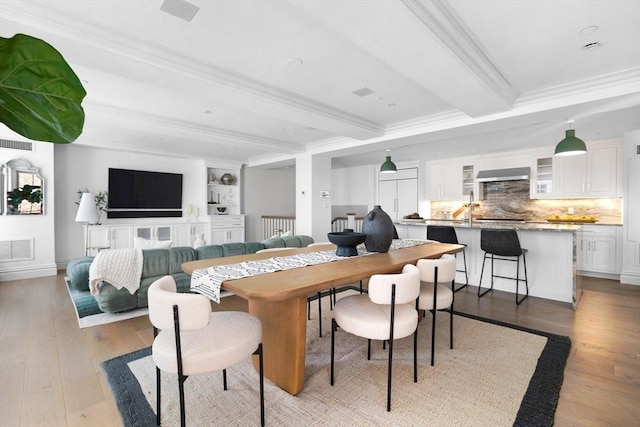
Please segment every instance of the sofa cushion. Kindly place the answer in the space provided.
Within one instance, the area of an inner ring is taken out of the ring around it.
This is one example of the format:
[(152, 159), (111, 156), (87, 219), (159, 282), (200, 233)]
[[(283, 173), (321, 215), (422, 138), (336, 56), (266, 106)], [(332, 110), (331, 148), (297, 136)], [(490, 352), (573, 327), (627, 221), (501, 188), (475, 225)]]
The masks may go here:
[(285, 243), (285, 247), (300, 247), (302, 246), (300, 240), (298, 236), (283, 236), (282, 239)]
[(265, 248), (280, 248), (285, 247), (285, 243), (283, 239), (279, 237), (273, 237), (260, 242), (263, 244)]
[(104, 312), (120, 312), (141, 307), (138, 303), (138, 292), (132, 295), (126, 288), (117, 289), (107, 282), (101, 282), (99, 285), (99, 293), (95, 297), (98, 303), (100, 310)]
[(194, 248), (188, 247), (174, 247), (169, 249), (169, 259), (170, 263), (169, 268), (169, 274), (183, 273), (181, 265), (185, 262), (193, 261), (197, 259), (197, 254)]
[(260, 242), (249, 242), (245, 243), (245, 253), (247, 254), (251, 254), (255, 253), (260, 250), (265, 249), (265, 246)]
[(225, 257), (239, 255), (244, 255), (246, 252), (244, 243), (226, 243), (221, 245), (223, 249), (223, 253)]
[(69, 285), (71, 289), (82, 291), (89, 291), (89, 270), (94, 257), (82, 257), (71, 261), (68, 263), (66, 271), (69, 282)]
[(314, 243), (314, 239), (312, 237), (304, 235), (298, 235), (297, 237), (299, 238), (301, 245), (301, 247), (307, 247), (309, 244)]
[(150, 277), (163, 276), (169, 274), (169, 251), (166, 249), (147, 249), (143, 251), (143, 265), (142, 278)]
[(206, 246), (201, 246), (196, 249), (197, 255), (197, 259), (206, 259), (224, 257), (222, 246), (220, 245), (204, 245)]

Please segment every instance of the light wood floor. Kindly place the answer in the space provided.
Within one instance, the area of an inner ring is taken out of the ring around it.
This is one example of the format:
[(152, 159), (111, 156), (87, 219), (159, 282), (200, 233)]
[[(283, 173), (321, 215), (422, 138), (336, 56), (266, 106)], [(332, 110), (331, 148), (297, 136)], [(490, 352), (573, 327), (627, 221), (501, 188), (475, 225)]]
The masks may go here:
[[(102, 361), (151, 345), (152, 331), (147, 316), (84, 329), (78, 328), (74, 310), (61, 275), (54, 277), (0, 283), (0, 426), (119, 426), (121, 422), (111, 392), (100, 367)], [(566, 304), (531, 297), (516, 309), (513, 295), (496, 291), (478, 300), (475, 288), (470, 287), (457, 293), (455, 306), (457, 310), (541, 330), (569, 336), (572, 340), (572, 350), (568, 361), (555, 420), (557, 426), (640, 426), (640, 287), (626, 286), (608, 280), (584, 278), (584, 292), (578, 310), (574, 311)], [(247, 310), (246, 302), (236, 297), (224, 298), (218, 309)]]

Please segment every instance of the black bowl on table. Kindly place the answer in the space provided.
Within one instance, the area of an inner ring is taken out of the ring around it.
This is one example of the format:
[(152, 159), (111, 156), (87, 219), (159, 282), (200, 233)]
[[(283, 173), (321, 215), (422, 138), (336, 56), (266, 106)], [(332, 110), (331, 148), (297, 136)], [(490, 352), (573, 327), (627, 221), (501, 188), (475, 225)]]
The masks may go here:
[(328, 234), (328, 240), (332, 243), (337, 245), (336, 255), (341, 256), (354, 256), (358, 255), (356, 247), (365, 241), (366, 234), (362, 233), (348, 232), (333, 232)]

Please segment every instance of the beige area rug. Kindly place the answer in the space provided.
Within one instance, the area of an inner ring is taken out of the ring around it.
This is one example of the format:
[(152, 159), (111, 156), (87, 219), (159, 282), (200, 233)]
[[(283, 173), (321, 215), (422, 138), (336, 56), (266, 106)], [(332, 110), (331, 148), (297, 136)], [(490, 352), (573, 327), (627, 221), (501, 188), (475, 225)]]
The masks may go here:
[[(340, 330), (336, 333), (336, 381), (333, 387), (329, 385), (331, 311), (323, 310), (324, 337), (319, 338), (317, 328), (317, 306), (312, 305), (312, 320), (308, 323), (305, 389), (296, 396), (292, 396), (265, 380), (266, 424), (272, 426), (411, 426), (415, 425), (468, 426), (551, 425), (571, 341), (567, 338), (533, 331), (524, 331), (458, 315), (454, 316), (454, 350), (448, 348), (448, 313), (438, 313), (435, 366), (429, 366), (431, 319), (429, 313), (419, 326), (418, 383), (412, 381), (412, 338), (395, 341), (393, 362), (392, 411), (386, 412), (386, 386), (388, 353), (379, 341), (372, 344), (372, 361), (366, 358), (366, 340), (354, 337)], [(259, 425), (259, 376), (248, 360), (228, 369), (229, 391), (222, 390), (222, 373), (189, 377), (185, 383), (187, 425)], [(155, 368), (148, 348), (106, 362), (103, 366), (113, 390), (125, 425), (155, 425)], [(163, 373), (163, 426), (179, 425), (177, 377)]]

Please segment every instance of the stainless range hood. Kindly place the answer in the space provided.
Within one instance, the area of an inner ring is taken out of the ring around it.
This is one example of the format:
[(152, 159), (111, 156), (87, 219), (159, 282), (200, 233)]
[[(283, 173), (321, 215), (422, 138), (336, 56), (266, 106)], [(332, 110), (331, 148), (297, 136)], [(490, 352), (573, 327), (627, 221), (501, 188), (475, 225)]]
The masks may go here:
[(530, 176), (530, 167), (522, 167), (518, 168), (513, 168), (479, 171), (476, 180), (478, 182), (510, 181), (517, 180), (528, 180)]

